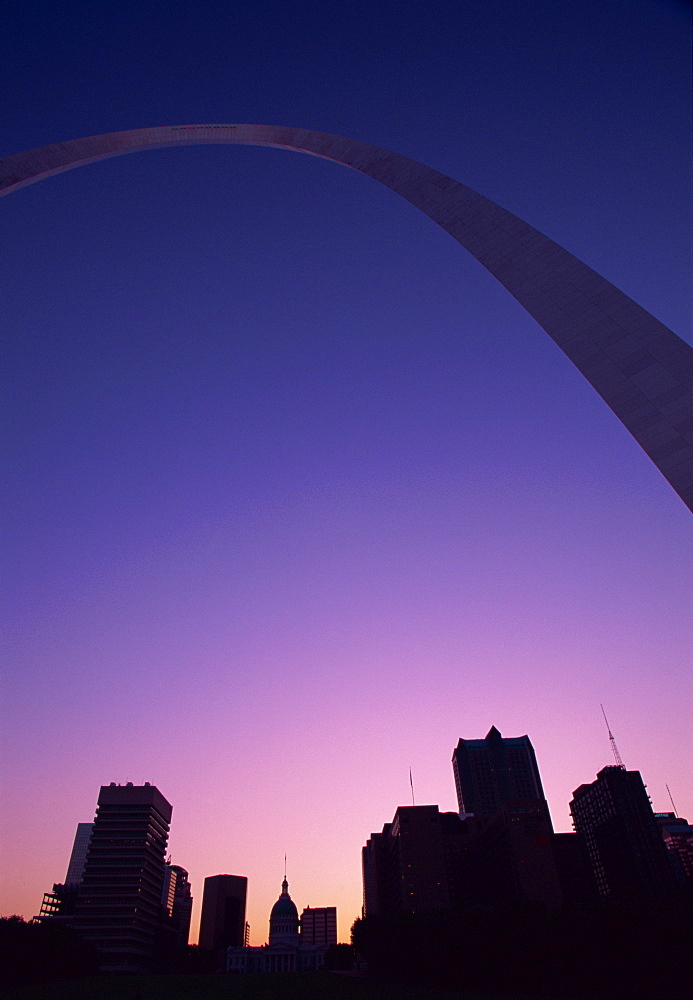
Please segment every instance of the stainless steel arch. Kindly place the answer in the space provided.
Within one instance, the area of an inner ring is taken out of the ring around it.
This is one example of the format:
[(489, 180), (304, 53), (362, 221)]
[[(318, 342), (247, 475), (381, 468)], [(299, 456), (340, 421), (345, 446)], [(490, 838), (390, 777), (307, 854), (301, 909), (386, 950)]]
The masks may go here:
[(483, 264), (526, 309), (585, 376), (634, 437), (689, 508), (693, 511), (693, 349), (636, 303), (569, 252), (497, 204), (439, 172), (410, 159), (369, 144), (339, 136), (288, 127), (220, 124), (137, 129), (72, 140), (15, 154), (0, 160), (0, 194), (6, 194), (56, 173), (94, 161), (136, 151), (178, 145), (217, 144), (260, 145), (299, 151), (344, 164), (384, 184), (422, 210)]

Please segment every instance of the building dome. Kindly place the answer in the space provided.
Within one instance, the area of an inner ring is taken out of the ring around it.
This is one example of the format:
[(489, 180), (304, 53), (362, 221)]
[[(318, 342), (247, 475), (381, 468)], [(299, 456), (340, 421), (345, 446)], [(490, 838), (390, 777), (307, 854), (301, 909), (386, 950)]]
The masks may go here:
[(297, 944), (299, 939), (299, 920), (297, 908), (288, 892), (288, 883), (285, 877), (282, 886), (282, 892), (272, 909), (270, 916), (269, 944), (282, 943)]

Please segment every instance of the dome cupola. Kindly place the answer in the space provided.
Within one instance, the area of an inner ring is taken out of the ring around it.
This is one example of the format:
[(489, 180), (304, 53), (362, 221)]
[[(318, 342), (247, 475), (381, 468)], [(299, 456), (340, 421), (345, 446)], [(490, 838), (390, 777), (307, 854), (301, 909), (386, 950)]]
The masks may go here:
[(269, 945), (280, 943), (297, 945), (299, 941), (299, 920), (297, 908), (288, 892), (288, 883), (285, 876), (282, 885), (282, 892), (273, 907), (270, 916)]

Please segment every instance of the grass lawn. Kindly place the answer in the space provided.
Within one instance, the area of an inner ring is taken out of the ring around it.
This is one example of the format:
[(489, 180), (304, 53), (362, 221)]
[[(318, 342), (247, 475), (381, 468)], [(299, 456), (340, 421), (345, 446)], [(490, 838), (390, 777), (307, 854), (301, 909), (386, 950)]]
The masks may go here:
[(325, 972), (311, 973), (251, 975), (133, 976), (114, 977), (104, 976), (19, 986), (0, 992), (1, 1000), (484, 1000), (465, 992), (449, 991), (417, 986), (387, 983), (364, 978)]

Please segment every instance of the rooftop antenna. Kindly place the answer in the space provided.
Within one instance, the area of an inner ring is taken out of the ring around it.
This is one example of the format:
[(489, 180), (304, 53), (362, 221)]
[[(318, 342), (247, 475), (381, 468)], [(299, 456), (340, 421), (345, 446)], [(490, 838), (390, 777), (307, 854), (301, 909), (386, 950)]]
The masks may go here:
[(410, 782), (412, 798), (412, 806), (415, 806), (414, 791), (412, 773), (412, 771), (411, 766), (409, 770), (410, 774)]
[(668, 784), (665, 785), (674, 811), (675, 816), (678, 818), (678, 813), (671, 793)]
[(624, 765), (616, 744), (615, 738), (610, 729), (604, 708), (601, 703), (600, 705), (607, 729), (610, 743), (616, 763), (619, 767), (625, 770), (625, 765)]

